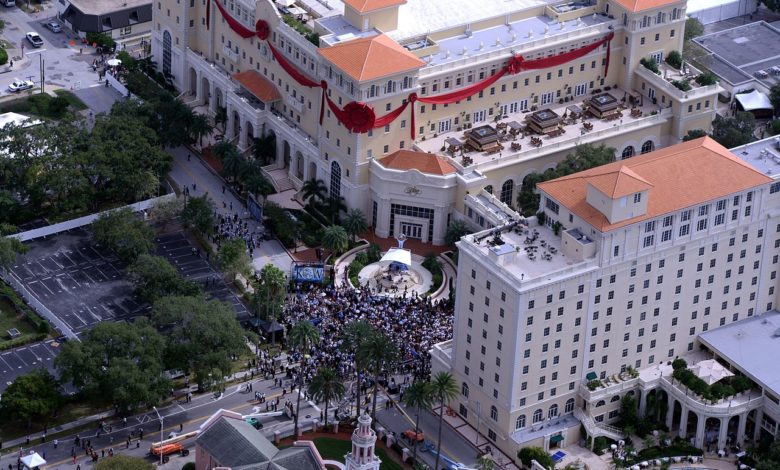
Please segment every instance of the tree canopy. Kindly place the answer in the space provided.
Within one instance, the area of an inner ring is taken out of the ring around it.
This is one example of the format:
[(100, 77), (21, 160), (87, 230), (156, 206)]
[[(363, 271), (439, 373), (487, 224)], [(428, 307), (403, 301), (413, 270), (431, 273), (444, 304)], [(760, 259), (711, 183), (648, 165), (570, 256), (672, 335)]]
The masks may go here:
[(7, 269), (14, 263), (18, 254), (26, 253), (28, 247), (15, 238), (3, 236), (15, 232), (15, 227), (7, 224), (0, 223), (0, 271)]
[(133, 457), (120, 453), (116, 453), (113, 457), (101, 459), (93, 466), (93, 470), (155, 470), (155, 465), (140, 457)]
[(107, 322), (99, 323), (82, 337), (82, 342), (70, 341), (63, 344), (61, 353), (55, 360), (55, 364), (62, 380), (82, 389), (85, 393), (93, 397), (110, 401), (122, 413), (128, 413), (143, 405), (154, 405), (166, 396), (170, 388), (169, 381), (164, 377), (162, 360), (165, 349), (165, 340), (146, 318), (140, 317), (130, 324), (119, 322)]
[(683, 137), (683, 141), (688, 141), (707, 136), (707, 132), (701, 129), (692, 129), (694, 130), (689, 130), (685, 136)]
[(231, 372), (231, 355), (240, 355), (245, 349), (244, 339), (245, 335), (235, 318), (235, 313), (229, 304), (214, 300), (207, 300), (200, 296), (172, 296), (159, 299), (153, 306), (151, 314), (152, 322), (159, 328), (163, 329), (168, 340), (165, 350), (165, 364), (168, 369), (176, 369), (195, 373), (198, 384), (204, 384), (210, 374), (215, 373), (221, 377)]
[(770, 92), (769, 98), (771, 103), (774, 109), (775, 115), (780, 114), (780, 83), (777, 83), (771, 87)]
[(131, 281), (135, 284), (139, 297), (148, 302), (152, 303), (161, 297), (179, 295), (189, 296), (198, 294), (201, 288), (195, 283), (183, 278), (175, 267), (165, 258), (148, 254), (141, 254), (127, 269)]
[(256, 286), (252, 301), (253, 310), (267, 320), (277, 319), (282, 311), (283, 304), (286, 294), (286, 286), (287, 282), (283, 271), (271, 263), (267, 263), (260, 272), (260, 279)]
[(752, 113), (746, 112), (737, 112), (734, 117), (724, 117), (720, 115), (716, 115), (716, 117), (712, 124), (712, 137), (720, 144), (727, 148), (732, 148), (749, 143), (753, 140), (753, 132), (756, 126), (756, 120)]
[(536, 192), (536, 185), (541, 182), (564, 176), (606, 164), (614, 160), (615, 149), (607, 147), (603, 144), (599, 145), (583, 144), (576, 147), (574, 153), (570, 154), (553, 169), (549, 169), (541, 173), (532, 173), (523, 180), (521, 190), (518, 196), (518, 204), (523, 215), (528, 216), (533, 215), (539, 208), (540, 197)]
[(525, 466), (530, 468), (532, 459), (534, 460), (545, 468), (551, 469), (555, 467), (555, 463), (550, 455), (540, 447), (530, 446), (532, 447), (524, 447), (518, 451), (518, 457)]
[(454, 220), (449, 224), (445, 233), (445, 244), (452, 246), (457, 242), (464, 236), (472, 232), (469, 228), (466, 223), (461, 220)]
[(191, 228), (203, 235), (208, 235), (213, 232), (214, 222), (214, 207), (213, 202), (209, 198), (207, 193), (199, 197), (188, 197), (182, 212), (182, 219), (186, 226)]
[(154, 234), (152, 229), (144, 222), (136, 217), (129, 208), (124, 208), (105, 213), (96, 219), (92, 224), (93, 237), (97, 242), (111, 248), (125, 263), (131, 263), (141, 255), (151, 253), (154, 248)]
[(704, 32), (704, 27), (702, 23), (698, 19), (694, 18), (688, 18), (685, 23), (684, 40), (688, 41), (696, 37), (701, 36)]
[(54, 377), (46, 369), (39, 369), (16, 378), (3, 393), (0, 403), (0, 411), (5, 418), (12, 420), (26, 421), (28, 426), (33, 419), (45, 422), (59, 406), (62, 398), (59, 391), (59, 385)]
[(240, 238), (234, 239), (222, 242), (218, 252), (218, 259), (221, 269), (227, 273), (232, 281), (238, 273), (245, 274), (250, 270), (251, 261), (247, 252), (246, 242)]

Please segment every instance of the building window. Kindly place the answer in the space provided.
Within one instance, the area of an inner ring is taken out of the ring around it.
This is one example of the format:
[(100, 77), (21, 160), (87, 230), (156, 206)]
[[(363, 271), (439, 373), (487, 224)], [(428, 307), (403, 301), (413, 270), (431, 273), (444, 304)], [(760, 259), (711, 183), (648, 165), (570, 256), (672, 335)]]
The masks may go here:
[(542, 421), (543, 417), (543, 413), (542, 409), (538, 409), (534, 411), (533, 418), (533, 423), (535, 424)]
[(464, 382), (462, 384), (461, 392), (464, 397), (467, 398), (469, 397), (469, 389), (468, 385)]
[(623, 150), (622, 155), (622, 159), (625, 159), (630, 158), (634, 156), (635, 151), (633, 146), (628, 146)]
[(163, 73), (170, 76), (172, 68), (171, 64), (172, 60), (172, 42), (170, 33), (166, 30), (163, 34)]
[(551, 405), (548, 411), (548, 419), (551, 419), (558, 416), (558, 405), (556, 404), (552, 404), (554, 405)]
[(524, 414), (519, 416), (516, 419), (516, 427), (515, 425), (516, 430), (519, 429), (524, 428), (526, 424), (526, 417)]
[(500, 201), (508, 206), (512, 206), (513, 193), (514, 183), (511, 179), (503, 183), (500, 194)]
[(641, 153), (643, 154), (651, 152), (654, 150), (654, 145), (652, 141), (648, 140), (649, 141), (644, 142), (641, 148)]
[(491, 406), (490, 412), (490, 416), (492, 420), (497, 421), (497, 418), (498, 414), (497, 409), (495, 406)]
[(337, 161), (333, 161), (331, 165), (330, 186), (330, 197), (332, 200), (336, 200), (340, 199), (341, 195), (341, 168)]
[(567, 413), (572, 413), (574, 410), (575, 402), (574, 398), (570, 398), (566, 403), (565, 405), (565, 409), (564, 413), (569, 414)]

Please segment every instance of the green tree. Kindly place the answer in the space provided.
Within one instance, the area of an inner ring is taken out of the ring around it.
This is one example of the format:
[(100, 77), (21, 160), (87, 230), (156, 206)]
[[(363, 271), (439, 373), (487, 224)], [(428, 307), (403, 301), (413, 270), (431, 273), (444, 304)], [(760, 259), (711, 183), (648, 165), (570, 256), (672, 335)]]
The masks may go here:
[(108, 34), (102, 33), (88, 32), (86, 35), (86, 39), (88, 44), (93, 45), (104, 48), (113, 49), (116, 47), (116, 43), (114, 39)]
[(532, 446), (530, 447), (525, 447), (518, 451), (518, 457), (525, 466), (530, 468), (532, 460), (534, 460), (545, 468), (550, 469), (555, 468), (555, 463), (550, 455), (541, 448), (539, 447)]
[[(310, 321), (301, 321), (292, 327), (288, 335), (288, 343), (292, 349), (297, 350), (302, 356), (301, 363), (305, 362), (305, 355), (309, 353), (312, 347), (320, 342), (320, 333)], [(299, 428), (298, 427), (300, 406), (301, 390), (303, 383), (303, 374), (298, 374), (297, 395), (294, 429), (294, 434), (298, 435)]]
[(430, 385), (433, 397), (438, 401), (440, 407), (438, 428), (437, 449), (437, 454), (434, 468), (438, 468), (440, 457), (442, 439), (441, 438), (443, 419), (445, 412), (445, 405), (458, 396), (458, 388), (454, 378), (449, 372), (438, 372), (431, 380)]
[(449, 224), (445, 233), (445, 244), (453, 246), (464, 236), (472, 232), (464, 221), (460, 220), (454, 220)]
[(323, 180), (313, 178), (303, 183), (302, 188), (302, 197), (309, 207), (316, 207), (320, 206), (327, 196), (327, 188)]
[(247, 164), (247, 168), (243, 180), (244, 186), (248, 192), (256, 196), (259, 195), (266, 198), (275, 192), (274, 185), (266, 178), (262, 172), (261, 166), (259, 161), (255, 160)]
[(774, 109), (775, 115), (780, 114), (780, 83), (775, 83), (770, 89), (770, 93), (769, 98), (772, 105)]
[(298, 230), (297, 223), (291, 219), (286, 211), (279, 205), (271, 201), (266, 200), (264, 204), (264, 213), (267, 219), (269, 228), (276, 236), (283, 245), (287, 247), (292, 247), (295, 242), (296, 236)]
[(127, 414), (142, 405), (150, 406), (156, 404), (169, 393), (170, 383), (163, 375), (164, 339), (152, 326), (146, 318), (140, 317), (130, 324), (119, 322), (107, 322), (99, 323), (84, 335), (81, 342), (71, 341), (64, 343), (60, 354), (55, 360), (55, 365), (63, 382), (70, 382), (89, 396), (111, 402), (121, 414)]
[(185, 202), (185, 197), (174, 197), (172, 198), (164, 198), (156, 201), (149, 211), (150, 218), (155, 221), (162, 223), (163, 227), (166, 227), (169, 222), (182, 214)]
[(124, 50), (123, 50), (116, 53), (116, 58), (121, 61), (122, 68), (123, 68), (129, 72), (136, 72), (139, 68), (139, 64), (137, 60), (131, 54)]
[(349, 240), (354, 243), (356, 237), (365, 232), (368, 228), (368, 223), (363, 213), (358, 209), (351, 209), (343, 221), (342, 225), (349, 237)]
[(186, 296), (197, 295), (200, 291), (199, 286), (194, 282), (184, 279), (175, 267), (165, 258), (148, 254), (141, 254), (127, 269), (130, 280), (136, 285), (136, 291), (140, 298), (150, 303), (154, 302), (159, 298), (173, 295), (180, 296)]
[(684, 40), (688, 41), (696, 37), (701, 36), (704, 32), (704, 27), (702, 23), (698, 19), (694, 18), (687, 18), (685, 25)]
[(26, 253), (28, 249), (26, 245), (25, 245), (16, 238), (5, 236), (4, 235), (12, 233), (16, 231), (16, 228), (10, 225), (0, 223), (0, 271), (8, 269), (15, 263), (17, 255), (20, 254)]
[(215, 126), (222, 124), (223, 132), (226, 130), (227, 116), (227, 108), (218, 106), (215, 113), (214, 120)]
[(222, 242), (218, 252), (218, 261), (221, 268), (228, 276), (231, 281), (235, 280), (236, 275), (240, 273), (244, 274), (248, 273), (250, 269), (251, 261), (247, 252), (246, 242), (243, 239), (237, 238), (232, 240)]
[(283, 271), (271, 263), (267, 263), (260, 271), (260, 278), (252, 298), (252, 307), (255, 313), (262, 315), (267, 321), (277, 321), (281, 313), (286, 294), (287, 281)]
[(25, 421), (28, 429), (33, 419), (47, 423), (49, 418), (58, 408), (62, 398), (59, 391), (59, 385), (54, 377), (46, 369), (39, 369), (16, 378), (3, 393), (2, 401), (0, 403), (0, 413), (9, 420)]
[(357, 350), (356, 357), (356, 362), (362, 366), (365, 370), (371, 374), (373, 382), (372, 422), (376, 424), (376, 410), (378, 393), (379, 379), (383, 372), (391, 369), (398, 359), (398, 350), (388, 336), (381, 332), (377, 331), (365, 339)]
[(126, 263), (131, 263), (141, 255), (151, 253), (154, 248), (154, 233), (148, 225), (136, 217), (128, 207), (104, 213), (92, 223), (93, 238), (98, 243), (106, 246), (112, 250)]
[[(357, 356), (357, 353), (364, 341), (372, 335), (376, 334), (376, 330), (365, 320), (355, 320), (345, 325), (342, 331), (342, 349)], [(355, 366), (357, 377), (356, 388), (356, 397), (355, 401), (356, 407), (356, 413), (359, 418), (360, 410), (361, 403), (360, 398), (360, 394), (362, 382), (362, 375), (365, 365), (360, 357), (356, 357)]]
[(317, 373), (312, 379), (307, 389), (316, 402), (324, 402), (325, 406), (324, 413), (325, 420), (324, 425), (326, 429), (328, 425), (329, 403), (336, 402), (344, 396), (345, 392), (345, 387), (343, 382), (334, 369), (325, 367), (327, 368), (320, 368)]
[(214, 204), (209, 198), (207, 193), (199, 197), (187, 197), (182, 214), (182, 220), (185, 226), (193, 229), (202, 235), (206, 236), (213, 232), (214, 224)]
[(619, 417), (619, 424), (622, 429), (630, 428), (636, 430), (639, 420), (637, 409), (637, 400), (631, 395), (627, 395), (622, 396)]
[(132, 457), (121, 453), (117, 453), (111, 458), (101, 459), (93, 466), (93, 470), (155, 470), (155, 465), (140, 457)]
[(667, 64), (676, 69), (680, 69), (682, 65), (682, 56), (680, 52), (676, 50), (672, 50), (667, 56), (665, 60)]
[(234, 311), (228, 303), (212, 300), (207, 300), (201, 296), (173, 296), (159, 299), (152, 307), (151, 319), (154, 324), (165, 331), (167, 339), (164, 358), (168, 369), (176, 369), (195, 373), (200, 388), (209, 380), (210, 374), (216, 373), (219, 378), (230, 375), (232, 369), (231, 356), (242, 354), (246, 349), (244, 332), (236, 320)]
[(188, 128), (188, 136), (193, 142), (197, 141), (202, 148), (203, 143), (202, 141), (203, 137), (210, 135), (213, 129), (206, 115), (198, 113), (195, 113), (191, 119)]
[(229, 141), (223, 140), (213, 147), (213, 153), (216, 158), (217, 157), (222, 164), (224, 173), (226, 177), (236, 179), (244, 175), (247, 167), (245, 158), (242, 155), (236, 146)]
[(780, 12), (780, 0), (761, 0), (761, 4), (762, 3), (770, 10), (774, 12)]
[[(414, 408), (416, 412), (415, 423), (415, 433), (419, 433), (419, 422), (422, 409), (430, 407), (433, 400), (432, 388), (430, 383), (421, 381), (416, 381), (409, 386), (404, 393), (403, 400), (407, 407)], [(416, 462), (417, 448), (417, 440), (413, 441), (413, 455), (412, 462)]]
[(274, 134), (268, 134), (267, 136), (254, 139), (253, 144), (253, 155), (256, 161), (260, 162), (263, 165), (269, 164), (275, 160), (276, 156), (276, 140)]
[(327, 214), (331, 224), (337, 224), (338, 222), (340, 213), (346, 211), (347, 209), (344, 197), (341, 196), (337, 197), (330, 197), (326, 199), (325, 207)]
[(348, 237), (347, 233), (343, 227), (336, 225), (332, 225), (324, 229), (321, 242), (323, 247), (335, 255), (342, 253), (348, 249)]
[(494, 459), (491, 454), (486, 454), (479, 457), (477, 464), (477, 470), (493, 470), (496, 468)]
[(720, 115), (716, 115), (716, 117), (712, 124), (713, 129), (712, 136), (718, 143), (729, 149), (749, 143), (753, 140), (753, 132), (756, 126), (755, 118), (751, 112), (737, 112), (734, 117), (724, 117)]
[(692, 129), (694, 130), (689, 130), (685, 136), (683, 138), (683, 142), (697, 139), (703, 137), (707, 136), (707, 132), (701, 129)]

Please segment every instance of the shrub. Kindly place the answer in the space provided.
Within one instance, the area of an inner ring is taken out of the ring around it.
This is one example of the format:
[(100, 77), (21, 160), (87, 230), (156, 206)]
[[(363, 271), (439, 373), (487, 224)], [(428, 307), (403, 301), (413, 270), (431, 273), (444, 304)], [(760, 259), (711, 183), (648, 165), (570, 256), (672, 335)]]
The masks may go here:
[(183, 465), (181, 470), (196, 470), (196, 464), (193, 462), (188, 462)]
[(674, 370), (687, 368), (687, 363), (684, 359), (678, 358), (672, 362), (672, 366)]
[(534, 460), (544, 467), (547, 468), (555, 468), (555, 463), (550, 455), (541, 448), (531, 446), (533, 447), (525, 447), (519, 450), (517, 455), (525, 467), (531, 467), (531, 461)]
[(7, 63), (8, 61), (8, 54), (6, 50), (4, 48), (0, 47), (0, 65), (3, 65)]
[(673, 50), (668, 55), (665, 60), (667, 64), (676, 69), (680, 69), (682, 65), (682, 56), (679, 51)]
[(86, 37), (87, 41), (90, 45), (94, 44), (98, 47), (113, 49), (116, 47), (116, 43), (113, 38), (109, 35), (102, 33), (87, 33)]
[(696, 82), (703, 86), (707, 86), (716, 84), (717, 80), (716, 76), (710, 72), (704, 72), (696, 77)]
[(601, 384), (600, 380), (596, 379), (588, 381), (586, 385), (589, 390), (592, 391), (596, 390)]
[(685, 92), (690, 91), (692, 88), (688, 80), (673, 80), (671, 83), (677, 88)]
[(371, 243), (365, 253), (367, 257), (368, 263), (378, 262), (381, 258), (381, 251), (379, 245), (375, 243)]
[(646, 59), (644, 58), (640, 60), (640, 64), (642, 65), (649, 70), (656, 74), (660, 75), (660, 71), (657, 64), (654, 59)]
[(541, 211), (536, 213), (537, 218), (539, 225), (544, 225), (546, 220), (546, 213), (543, 211)]

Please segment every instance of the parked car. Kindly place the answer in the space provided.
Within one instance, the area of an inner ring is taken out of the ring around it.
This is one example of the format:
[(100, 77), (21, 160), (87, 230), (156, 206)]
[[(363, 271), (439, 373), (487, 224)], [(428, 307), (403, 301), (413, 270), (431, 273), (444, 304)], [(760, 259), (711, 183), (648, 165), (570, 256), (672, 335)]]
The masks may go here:
[(38, 48), (42, 46), (43, 44), (43, 39), (35, 32), (29, 32), (26, 34), (26, 38), (30, 43), (33, 47)]
[(9, 92), (19, 92), (25, 90), (30, 89), (34, 87), (34, 83), (32, 81), (19, 79), (14, 79), (12, 83), (8, 87)]
[(256, 429), (259, 430), (263, 428), (263, 424), (259, 422), (256, 418), (251, 418), (251, 417), (246, 419), (246, 422), (252, 426)]
[(60, 24), (55, 21), (50, 21), (44, 24), (44, 26), (54, 33), (58, 33), (62, 32), (62, 28)]

